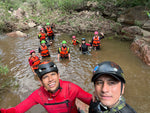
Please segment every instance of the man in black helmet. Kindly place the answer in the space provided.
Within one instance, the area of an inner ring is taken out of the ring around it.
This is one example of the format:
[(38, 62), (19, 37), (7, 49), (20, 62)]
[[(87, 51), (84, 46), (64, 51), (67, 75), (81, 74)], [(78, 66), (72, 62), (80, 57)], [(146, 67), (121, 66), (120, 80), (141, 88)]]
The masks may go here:
[(92, 82), (94, 82), (94, 83), (96, 98), (97, 101), (95, 102), (91, 102), (89, 110), (89, 113), (136, 113), (125, 101), (124, 97), (122, 96), (124, 92), (125, 85), (125, 81), (123, 72), (119, 65), (116, 64), (116, 63), (108, 61), (106, 61), (97, 65), (94, 69), (93, 73)]
[(38, 89), (33, 92), (30, 96), (15, 107), (14, 107), (7, 109), (0, 109), (0, 113), (23, 113), (25, 112), (33, 106), (37, 104), (41, 104), (47, 111), (49, 113), (78, 113), (77, 107), (75, 103), (75, 101), (77, 98), (83, 102), (89, 105), (92, 99), (92, 95), (86, 92), (78, 86), (75, 84), (68, 81), (63, 81), (60, 79), (60, 75), (59, 75), (57, 66), (53, 62), (49, 62), (45, 61), (46, 62), (42, 62), (38, 67), (38, 71), (37, 74), (40, 80), (40, 82), (42, 86)]
[(86, 39), (84, 38), (81, 39), (82, 41), (81, 45), (79, 45), (79, 50), (82, 51), (83, 54), (89, 54), (88, 47), (88, 46), (92, 46), (88, 43), (86, 43)]

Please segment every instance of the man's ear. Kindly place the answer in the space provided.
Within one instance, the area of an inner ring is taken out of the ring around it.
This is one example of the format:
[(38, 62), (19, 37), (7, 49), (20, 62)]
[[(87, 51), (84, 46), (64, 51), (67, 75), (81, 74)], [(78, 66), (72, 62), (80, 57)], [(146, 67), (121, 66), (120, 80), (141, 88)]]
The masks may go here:
[(43, 85), (43, 84), (41, 80), (39, 80), (41, 85), (42, 87)]
[(60, 80), (60, 74), (58, 72), (58, 76)]
[(122, 92), (122, 96), (124, 94), (125, 84), (123, 82)]

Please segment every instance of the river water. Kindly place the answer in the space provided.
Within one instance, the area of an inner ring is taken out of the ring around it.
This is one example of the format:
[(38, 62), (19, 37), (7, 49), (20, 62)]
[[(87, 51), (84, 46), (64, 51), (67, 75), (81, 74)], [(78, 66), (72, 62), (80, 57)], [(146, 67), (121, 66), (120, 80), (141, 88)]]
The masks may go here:
[[(146, 65), (129, 50), (131, 42), (126, 42), (115, 39), (106, 38), (101, 41), (102, 45), (100, 51), (91, 51), (89, 55), (84, 55), (80, 53), (78, 46), (71, 45), (71, 36), (67, 34), (62, 35), (58, 35), (55, 37), (55, 41), (53, 45), (49, 48), (51, 55), (50, 60), (54, 61), (58, 65), (60, 76), (61, 74), (61, 79), (71, 81), (77, 84), (81, 87), (87, 92), (92, 93), (93, 91), (93, 85), (91, 82), (92, 75), (92, 71), (97, 64), (103, 61), (109, 61), (107, 60), (113, 61), (119, 64), (122, 68), (124, 70), (126, 82), (125, 94), (124, 95), (128, 104), (132, 106), (138, 113), (150, 113), (149, 107), (150, 105), (150, 68)], [(10, 90), (5, 93), (1, 95), (3, 99), (0, 103), (0, 108), (6, 108), (11, 107), (16, 105), (22, 101), (26, 98), (35, 90), (39, 88), (40, 84), (38, 80), (34, 75), (31, 70), (28, 63), (29, 53), (30, 50), (33, 49), (35, 50), (37, 55), (39, 45), (39, 41), (37, 37), (37, 30), (31, 30), (27, 32), (29, 34), (29, 38), (13, 38), (7, 37), (3, 35), (0, 35), (0, 52), (1, 62), (5, 65), (7, 65), (9, 69), (9, 73), (4, 77), (14, 77), (15, 79), (12, 84)], [(65, 40), (69, 43), (66, 44), (70, 47), (71, 53), (71, 61), (65, 60), (58, 62), (57, 59), (57, 51), (61, 44), (61, 40)], [(39, 104), (30, 109), (27, 113), (45, 113), (46, 111)], [(93, 36), (90, 34), (83, 35), (77, 36), (79, 40), (84, 37), (85, 37), (87, 41)], [(19, 87), (14, 88), (15, 83), (19, 85)]]

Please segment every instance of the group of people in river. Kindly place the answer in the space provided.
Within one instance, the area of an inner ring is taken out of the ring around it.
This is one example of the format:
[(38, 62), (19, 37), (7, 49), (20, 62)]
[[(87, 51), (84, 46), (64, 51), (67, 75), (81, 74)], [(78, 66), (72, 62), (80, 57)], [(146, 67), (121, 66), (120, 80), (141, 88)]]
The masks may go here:
[[(69, 81), (64, 81), (60, 79), (59, 69), (58, 69), (56, 64), (53, 62), (48, 60), (41, 62), (41, 58), (48, 57), (46, 56), (51, 57), (50, 56), (47, 45), (45, 44), (47, 43), (51, 44), (51, 42), (46, 42), (46, 41), (43, 37), (44, 35), (40, 34), (42, 35), (38, 35), (38, 36), (40, 40), (41, 47), (39, 49), (39, 56), (41, 57), (36, 56), (35, 51), (31, 49), (30, 54), (29, 63), (33, 72), (38, 76), (41, 85), (39, 89), (35, 90), (31, 95), (19, 104), (17, 106), (5, 109), (3, 108), (0, 109), (0, 113), (23, 113), (30, 109), (33, 106), (37, 104), (41, 104), (46, 110), (49, 113), (84, 113), (81, 106), (77, 106), (75, 102), (77, 98), (83, 102), (89, 105), (89, 113), (136, 113), (136, 111), (126, 103), (124, 97), (123, 97), (125, 85), (126, 81), (125, 82), (124, 74), (120, 66), (117, 64), (111, 61), (106, 61), (102, 62), (95, 66), (91, 80), (93, 82), (95, 91), (94, 89), (93, 95), (83, 90), (82, 88), (75, 84)], [(63, 47), (66, 47), (66, 41), (62, 41), (62, 45), (63, 46), (58, 49), (58, 58), (69, 57), (70, 50), (68, 48), (64, 49)], [(103, 39), (99, 37), (98, 36), (98, 32), (96, 31), (94, 37), (91, 42), (94, 49), (99, 49), (101, 48), (96, 45), (100, 46), (100, 40), (99, 41), (96, 37), (100, 39)], [(87, 49), (87, 46), (91, 46), (91, 44), (85, 42), (85, 38), (82, 38), (82, 44), (79, 46), (81, 51), (84, 53)], [(81, 43), (75, 38), (77, 37), (73, 36), (72, 39), (72, 44), (76, 45)], [(49, 35), (49, 40), (54, 40), (54, 34), (53, 35)], [(68, 51), (68, 56), (66, 56), (65, 51)], [(42, 27), (41, 31), (42, 33), (44, 29)], [(54, 33), (49, 30), (48, 33)], [(104, 35), (102, 33), (103, 37), (104, 39)], [(45, 25), (49, 25), (48, 23)], [(42, 36), (42, 41), (41, 39)]]
[[(49, 51), (48, 47), (52, 45), (53, 42), (55, 37), (54, 33), (53, 28), (55, 28), (55, 26), (54, 24), (50, 25), (50, 23), (46, 23), (46, 26), (41, 28), (40, 27), (40, 32), (38, 33), (38, 37), (40, 44), (40, 46), (38, 50), (39, 55), (37, 56), (35, 55), (35, 51), (33, 50), (30, 51), (30, 55), (31, 55), (28, 60), (29, 60), (29, 63), (32, 70), (35, 75), (36, 75), (36, 70), (38, 69), (38, 65), (39, 65), (42, 59), (46, 58), (51, 56)], [(79, 45), (79, 50), (84, 54), (89, 54), (88, 46), (89, 47), (90, 47), (94, 49), (95, 50), (100, 50), (101, 43), (101, 39), (105, 38), (104, 37), (104, 35), (101, 31), (100, 36), (99, 35), (98, 31), (96, 31), (95, 30), (94, 35), (91, 41), (89, 39), (89, 43), (86, 43), (86, 39), (84, 38), (81, 39), (81, 45), (78, 39), (77, 40), (76, 36), (72, 36), (72, 39), (71, 44), (75, 45)], [(71, 60), (70, 49), (66, 44), (68, 43), (64, 40), (62, 42), (62, 46), (58, 48), (58, 61), (60, 61), (60, 59), (67, 59)]]

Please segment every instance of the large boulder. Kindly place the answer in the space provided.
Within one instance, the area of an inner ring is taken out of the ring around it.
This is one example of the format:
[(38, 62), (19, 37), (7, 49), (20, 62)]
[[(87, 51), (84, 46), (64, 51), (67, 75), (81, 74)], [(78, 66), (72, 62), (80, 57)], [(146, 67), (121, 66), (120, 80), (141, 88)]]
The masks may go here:
[(136, 35), (143, 36), (143, 32), (142, 32), (140, 27), (136, 26), (132, 26), (130, 27), (126, 27), (122, 28), (121, 33), (122, 34), (122, 38), (129, 40), (133, 40), (136, 36)]
[(150, 31), (150, 20), (146, 21), (142, 27), (144, 29)]
[(142, 6), (135, 6), (137, 7), (133, 7), (128, 9), (121, 15), (120, 16), (117, 20), (118, 22), (130, 25), (137, 25), (141, 26), (144, 25), (145, 22), (149, 19), (145, 11), (146, 9), (147, 11), (147, 8)]
[(150, 36), (146, 36), (148, 37), (137, 38), (136, 37), (131, 45), (131, 50), (144, 62), (148, 65), (150, 66)]
[(20, 31), (15, 31), (13, 32), (7, 33), (6, 35), (10, 37), (27, 37), (27, 34)]
[(142, 32), (144, 37), (150, 36), (150, 32), (145, 30), (141, 29), (141, 33)]
[(90, 11), (83, 11), (79, 12), (73, 12), (72, 15), (66, 15), (63, 17), (58, 17), (59, 19), (57, 20), (58, 24), (56, 24), (56, 29), (55, 27), (56, 32), (70, 33), (74, 33), (75, 32), (81, 34), (85, 32), (92, 32), (96, 31), (96, 30), (100, 32), (100, 31), (104, 33), (105, 34), (110, 35), (120, 32), (121, 25), (118, 24), (118, 26), (114, 21), (103, 18), (102, 16), (97, 14), (97, 13)]

